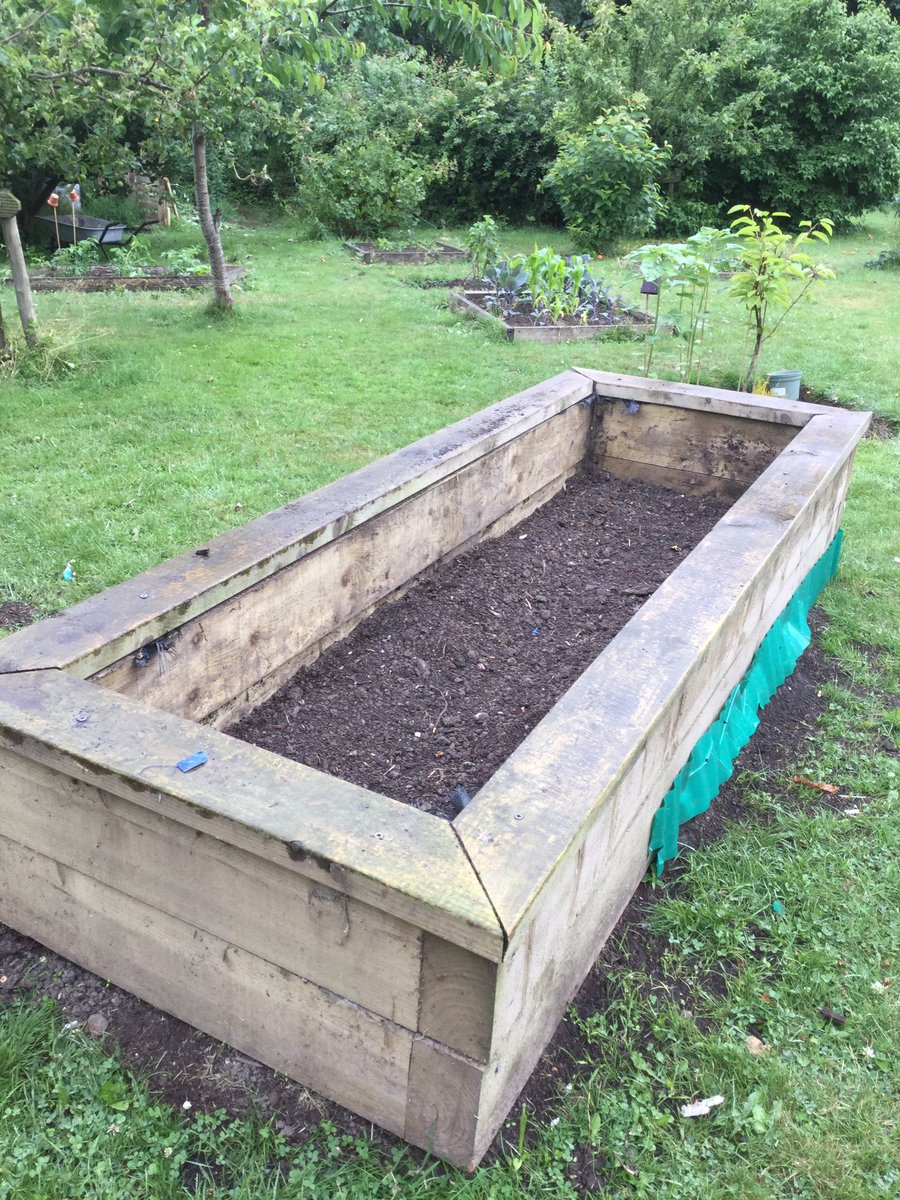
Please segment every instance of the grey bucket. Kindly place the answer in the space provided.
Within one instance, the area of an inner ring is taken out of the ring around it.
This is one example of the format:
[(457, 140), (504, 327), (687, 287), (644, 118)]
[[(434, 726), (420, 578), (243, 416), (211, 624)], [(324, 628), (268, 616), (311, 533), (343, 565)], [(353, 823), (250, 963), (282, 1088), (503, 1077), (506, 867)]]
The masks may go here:
[(799, 400), (802, 371), (778, 371), (768, 374), (768, 389), (773, 395), (792, 400)]

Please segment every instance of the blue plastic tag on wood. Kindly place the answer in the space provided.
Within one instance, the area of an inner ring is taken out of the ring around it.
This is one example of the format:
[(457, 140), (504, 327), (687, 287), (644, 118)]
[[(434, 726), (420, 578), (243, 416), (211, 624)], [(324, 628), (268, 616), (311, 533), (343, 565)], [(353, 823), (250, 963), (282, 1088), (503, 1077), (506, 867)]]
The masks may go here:
[(208, 762), (208, 754), (203, 751), (199, 751), (181, 760), (176, 764), (179, 770), (184, 773), (189, 772), (203, 765)]
[(730, 695), (716, 721), (695, 745), (686, 764), (678, 774), (654, 818), (651, 832), (650, 851), (655, 858), (656, 874), (661, 875), (666, 862), (677, 857), (679, 826), (708, 809), (723, 783), (732, 776), (735, 761), (758, 727), (761, 711), (793, 671), (801, 655), (812, 639), (807, 617), (819, 594), (836, 572), (843, 538), (839, 530), (828, 549), (811, 570), (762, 641), (746, 673)]

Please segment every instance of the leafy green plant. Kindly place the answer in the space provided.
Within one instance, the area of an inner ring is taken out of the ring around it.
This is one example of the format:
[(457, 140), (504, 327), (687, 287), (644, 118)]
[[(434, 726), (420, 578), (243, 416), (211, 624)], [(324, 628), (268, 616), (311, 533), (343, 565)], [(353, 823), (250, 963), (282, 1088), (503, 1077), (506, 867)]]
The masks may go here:
[(583, 264), (579, 258), (577, 286), (570, 272), (569, 264), (565, 258), (546, 247), (536, 248), (522, 261), (527, 275), (527, 286), (536, 315), (540, 323), (557, 323), (564, 317), (573, 316), (578, 306), (578, 288), (583, 277)]
[[(709, 319), (711, 286), (721, 273), (737, 265), (738, 244), (729, 231), (704, 227), (683, 242), (649, 244), (632, 251), (625, 259), (637, 264), (645, 281), (653, 283), (656, 288), (653, 319), (644, 336), (644, 374), (649, 374), (656, 345), (663, 339), (671, 340), (670, 329), (674, 331), (680, 347), (678, 373), (682, 380), (699, 382), (703, 340)], [(675, 301), (671, 311), (662, 309), (663, 295)]]
[(527, 287), (528, 274), (524, 267), (524, 260), (521, 255), (507, 262), (501, 262), (488, 269), (483, 280), (489, 290), (485, 297), (486, 306), (503, 318), (514, 316), (528, 296)]
[(803, 298), (808, 297), (814, 284), (834, 277), (834, 271), (826, 265), (816, 264), (805, 248), (814, 240), (828, 244), (833, 230), (833, 223), (824, 217), (815, 223), (807, 220), (799, 222), (799, 232), (793, 237), (778, 225), (778, 218), (789, 219), (789, 214), (756, 209), (748, 205), (734, 205), (728, 212), (738, 214), (730, 225), (738, 244), (740, 268), (732, 278), (729, 294), (743, 304), (747, 320), (747, 340), (751, 345), (748, 363), (742, 371), (739, 387), (743, 390), (752, 390), (762, 345), (775, 334), (787, 316)]
[(158, 254), (156, 258), (159, 264), (167, 267), (172, 274), (188, 276), (209, 274), (210, 269), (208, 264), (200, 260), (199, 255), (203, 252), (199, 249), (181, 248), (177, 249), (173, 248)]
[(501, 259), (501, 250), (498, 239), (498, 225), (491, 216), (485, 215), (470, 226), (466, 236), (465, 244), (471, 258), (473, 275), (477, 278), (482, 278), (490, 267), (495, 266)]
[(555, 194), (563, 213), (567, 227), (580, 242), (591, 250), (607, 247), (618, 239), (651, 232), (662, 204), (658, 181), (669, 158), (668, 148), (656, 145), (650, 135), (647, 117), (623, 106), (605, 110), (587, 130), (562, 135), (557, 159), (545, 177), (545, 183)]
[(883, 270), (896, 270), (900, 269), (900, 248), (894, 248), (881, 251), (875, 259), (867, 260), (864, 265), (869, 268)]
[(529, 310), (538, 324), (549, 324), (579, 318), (587, 324), (611, 323), (613, 311), (617, 306), (607, 287), (589, 272), (589, 255), (577, 255), (566, 258), (545, 246), (535, 248), (528, 256), (520, 255), (489, 269), (485, 276), (485, 282), (492, 289), (486, 300), (487, 306), (506, 316), (524, 316)]
[(89, 239), (83, 239), (78, 243), (57, 249), (52, 255), (52, 264), (58, 273), (75, 276), (85, 274), (92, 266), (96, 265), (102, 261), (102, 252), (97, 242)]

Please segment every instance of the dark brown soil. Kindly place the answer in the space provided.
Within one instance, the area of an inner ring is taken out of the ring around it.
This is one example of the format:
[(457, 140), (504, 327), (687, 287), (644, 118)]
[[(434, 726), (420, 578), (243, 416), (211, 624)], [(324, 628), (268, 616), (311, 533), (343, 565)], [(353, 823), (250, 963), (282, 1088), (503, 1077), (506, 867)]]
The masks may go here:
[[(142, 275), (122, 275), (117, 267), (111, 264), (100, 264), (91, 267), (82, 275), (69, 275), (62, 269), (52, 266), (35, 270), (29, 274), (33, 291), (69, 291), (90, 292), (116, 290), (139, 291), (159, 291), (193, 289), (210, 286), (213, 278), (208, 274), (180, 275), (172, 273), (167, 267), (154, 265), (140, 268)], [(230, 264), (226, 269), (227, 282), (232, 283), (246, 275), (246, 268)]]
[(513, 530), (435, 568), (400, 600), (386, 605), (292, 680), (267, 703), (228, 731), (232, 735), (430, 812), (450, 818), (457, 812), (449, 795), (460, 787), (473, 796), (672, 570), (713, 526), (729, 505), (718, 498), (686, 495), (639, 481), (621, 481), (595, 470), (577, 474), (557, 496)]
[(11, 600), (0, 603), (0, 629), (14, 630), (33, 622), (37, 616), (37, 611), (29, 605), (20, 601)]
[[(272, 1119), (290, 1141), (301, 1142), (325, 1118), (341, 1132), (372, 1137), (377, 1145), (389, 1149), (398, 1143), (356, 1116), (58, 956), (31, 939), (0, 925), (0, 1004), (24, 995), (52, 997), (63, 1022), (84, 1023), (97, 1014), (108, 1022), (104, 1043), (175, 1107), (187, 1100), (199, 1111), (225, 1110), (234, 1115), (257, 1114)], [(824, 709), (823, 686), (831, 680), (847, 685), (815, 641), (764, 713), (757, 733), (738, 761), (736, 771), (765, 771), (784, 800), (799, 807), (844, 806), (848, 799), (804, 792), (790, 786), (789, 775)], [(648, 989), (664, 984), (679, 994), (663, 963), (669, 944), (647, 927), (647, 916), (657, 900), (677, 894), (685, 857), (667, 866), (664, 889), (640, 886), (572, 1004), (583, 1017), (602, 1010), (614, 996), (618, 971), (644, 972)], [(563, 1019), (487, 1158), (488, 1162), (517, 1142), (520, 1110), (527, 1105), (529, 1129), (555, 1115), (557, 1096), (567, 1083), (576, 1087), (591, 1053), (573, 1021)], [(732, 821), (749, 819), (738, 783), (727, 782), (709, 811), (682, 828), (680, 841), (687, 849), (713, 842)], [(556, 525), (557, 562), (578, 562), (566, 539), (579, 537), (587, 510), (579, 484), (589, 493), (592, 482), (576, 480), (561, 499), (570, 503), (582, 496), (564, 525)], [(587, 1192), (604, 1187), (604, 1161), (588, 1146), (577, 1146), (569, 1174), (575, 1187)], [(490, 680), (497, 672), (480, 672), (467, 656), (461, 669), (453, 663), (454, 643), (441, 654), (431, 639), (437, 677)], [(608, 588), (607, 567), (622, 563), (633, 549), (606, 525), (595, 540), (602, 548), (602, 588)], [(499, 591), (499, 613), (509, 604), (505, 626), (477, 617), (485, 636), (521, 629), (522, 581), (509, 603)], [(394, 666), (415, 697), (417, 673), (409, 664), (422, 654), (419, 641), (395, 644)], [(507, 541), (506, 566), (534, 562), (526, 556), (538, 539), (525, 524)], [(659, 557), (644, 569), (654, 584), (671, 569), (671, 545), (680, 545), (666, 524), (666, 537), (656, 544)], [(649, 502), (632, 495), (632, 544), (647, 541), (641, 505)], [(13, 601), (0, 606), (0, 615), (11, 612), (17, 625), (34, 616), (29, 606)], [(722, 990), (729, 967), (726, 963), (704, 983), (711, 990)], [(619, 599), (627, 616), (642, 597), (630, 594)], [(432, 577), (426, 584), (448, 603), (450, 592)], [(561, 618), (546, 599), (548, 629)], [(673, 507), (677, 514), (682, 498), (673, 492), (663, 494)], [(550, 591), (528, 590), (530, 604)], [(588, 614), (607, 611), (605, 594), (602, 606), (587, 606)], [(464, 557), (449, 565), (450, 571), (465, 570)], [(491, 549), (485, 544), (466, 557), (475, 558)], [(535, 647), (548, 645), (541, 635), (534, 637)], [(608, 505), (601, 515), (616, 520)], [(352, 681), (349, 655), (343, 664)], [(627, 582), (634, 590), (647, 585)], [(414, 602), (411, 593), (401, 604)]]

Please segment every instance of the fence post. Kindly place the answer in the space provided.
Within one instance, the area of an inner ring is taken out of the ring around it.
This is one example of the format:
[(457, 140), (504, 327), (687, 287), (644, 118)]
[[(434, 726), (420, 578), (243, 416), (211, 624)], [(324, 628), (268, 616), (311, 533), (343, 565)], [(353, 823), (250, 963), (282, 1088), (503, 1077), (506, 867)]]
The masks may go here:
[(38, 343), (38, 322), (26, 264), (20, 240), (16, 215), (21, 209), (20, 201), (10, 192), (0, 190), (0, 231), (7, 248), (19, 312), (27, 345), (34, 348)]

